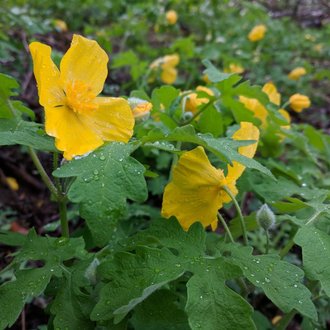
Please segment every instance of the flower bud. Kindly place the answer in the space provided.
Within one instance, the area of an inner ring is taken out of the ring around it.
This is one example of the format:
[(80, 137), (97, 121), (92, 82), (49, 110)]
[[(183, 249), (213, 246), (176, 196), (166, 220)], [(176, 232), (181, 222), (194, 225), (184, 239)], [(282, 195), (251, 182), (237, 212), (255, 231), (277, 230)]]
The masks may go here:
[(136, 121), (140, 121), (148, 119), (150, 115), (150, 112), (152, 108), (152, 104), (149, 102), (138, 98), (132, 97), (133, 98), (128, 98), (128, 101), (132, 111), (134, 117)]
[(176, 12), (177, 11), (171, 10), (169, 10), (166, 14), (166, 18), (167, 22), (169, 25), (173, 25), (176, 24), (177, 20), (178, 20), (178, 16)]
[(55, 19), (54, 21), (54, 25), (57, 31), (60, 32), (67, 32), (68, 30), (68, 29), (67, 25), (65, 21), (59, 19)]
[(290, 106), (294, 111), (299, 113), (300, 112), (304, 109), (310, 107), (311, 103), (310, 99), (306, 96), (298, 93), (293, 95), (289, 98)]
[(263, 39), (267, 30), (267, 28), (265, 25), (261, 24), (262, 25), (258, 25), (253, 28), (248, 35), (248, 39), (252, 42), (255, 42)]
[(267, 204), (263, 204), (257, 212), (256, 217), (258, 223), (263, 229), (267, 231), (270, 228), (275, 224), (275, 215), (271, 209), (269, 208)]
[(298, 80), (299, 78), (307, 73), (305, 68), (301, 67), (298, 67), (294, 69), (288, 74), (288, 78), (292, 80)]

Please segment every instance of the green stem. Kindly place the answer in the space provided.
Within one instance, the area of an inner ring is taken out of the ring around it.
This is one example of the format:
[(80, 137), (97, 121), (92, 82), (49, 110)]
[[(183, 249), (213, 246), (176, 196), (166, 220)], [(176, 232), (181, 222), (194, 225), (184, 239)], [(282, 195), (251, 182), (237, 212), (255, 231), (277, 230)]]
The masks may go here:
[(243, 215), (240, 207), (235, 197), (227, 186), (223, 186), (222, 189), (229, 195), (233, 202), (238, 213), (242, 231), (243, 237), (244, 245), (248, 245), (248, 243), (247, 232)]
[(297, 311), (293, 310), (287, 314), (285, 314), (276, 327), (276, 330), (283, 330), (287, 329), (287, 327), (295, 315)]
[(232, 234), (229, 228), (221, 214), (218, 212), (217, 216), (219, 221), (221, 222), (229, 238), (232, 243), (236, 243), (235, 242), (233, 238)]
[(58, 191), (46, 172), (43, 167), (34, 149), (30, 147), (28, 147), (28, 151), (31, 158), (35, 166), (43, 181), (53, 195), (57, 197), (58, 195)]
[(198, 111), (188, 120), (183, 124), (186, 125), (194, 121), (195, 117), (196, 118), (203, 112), (211, 105), (216, 101), (214, 100), (215, 101), (210, 101), (206, 104)]
[[(53, 155), (53, 170), (56, 170), (58, 167), (59, 158), (59, 154), (56, 152), (54, 152)], [(55, 177), (54, 176), (54, 180), (57, 191), (62, 191), (61, 186), (61, 184), (59, 178)]]
[(63, 197), (58, 200), (59, 210), (60, 219), (62, 236), (68, 238), (69, 238), (69, 229), (67, 217), (67, 201), (65, 196), (63, 195), (61, 196)]
[(266, 247), (265, 254), (268, 254), (269, 252), (269, 247), (270, 241), (269, 234), (268, 230), (265, 230), (266, 238)]
[[(55, 197), (57, 201), (59, 206), (59, 210), (60, 220), (61, 226), (62, 236), (69, 238), (69, 230), (67, 216), (67, 212), (66, 203), (67, 205), (66, 195), (62, 193), (61, 188), (60, 182), (55, 180), (57, 188), (47, 174), (38, 157), (34, 149), (28, 146), (28, 151), (34, 164), (38, 171), (43, 181), (50, 191)], [(58, 161), (58, 153), (56, 156), (54, 153), (53, 164), (57, 169)]]
[(281, 259), (283, 259), (294, 245), (295, 244), (294, 242), (294, 238), (291, 238), (280, 252), (279, 255)]
[[(177, 154), (173, 154), (172, 164), (171, 165), (169, 179), (170, 181), (172, 178), (174, 166), (177, 164), (178, 159), (178, 155)], [(182, 144), (179, 140), (178, 142), (177, 140), (176, 149), (180, 149)]]

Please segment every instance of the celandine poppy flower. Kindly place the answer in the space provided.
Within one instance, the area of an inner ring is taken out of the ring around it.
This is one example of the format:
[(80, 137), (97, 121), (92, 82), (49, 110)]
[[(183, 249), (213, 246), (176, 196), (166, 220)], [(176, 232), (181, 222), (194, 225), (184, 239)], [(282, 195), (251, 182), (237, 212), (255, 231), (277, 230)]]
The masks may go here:
[[(176, 67), (179, 63), (180, 59), (179, 55), (175, 54), (171, 54), (173, 55), (167, 55), (163, 57), (157, 59), (150, 64), (150, 68), (153, 70), (161, 69), (161, 75), (160, 77), (162, 81), (166, 84), (173, 84), (175, 81), (177, 77), (177, 71)], [(150, 80), (153, 81), (153, 79)]]
[[(178, 220), (184, 230), (188, 230), (191, 225), (196, 222), (201, 222), (204, 227), (211, 225), (213, 229), (216, 228), (218, 210), (226, 203), (231, 201), (230, 196), (222, 189), (226, 185), (235, 196), (237, 193), (236, 182), (243, 172), (246, 166), (234, 161), (232, 166), (228, 166), (227, 176), (221, 169), (216, 169), (210, 162), (202, 146), (200, 146), (183, 154), (174, 168), (171, 182), (165, 187), (163, 199), (162, 214), (166, 219), (174, 215)], [(259, 130), (252, 123), (242, 122), (240, 129), (235, 132), (232, 139), (239, 140), (259, 140)], [(250, 145), (238, 148), (239, 153), (250, 158), (254, 156), (257, 146), (257, 142)]]
[(74, 35), (69, 49), (63, 57), (60, 64), (60, 72), (51, 59), (51, 47), (38, 42), (31, 43), (29, 47), (32, 55), (34, 67), (34, 74), (38, 85), (39, 101), (45, 110), (45, 129), (48, 135), (55, 137), (56, 148), (64, 152), (64, 157), (68, 160), (92, 151), (100, 146), (106, 141), (115, 141), (128, 142), (133, 133), (134, 118), (128, 102), (124, 98), (96, 97), (102, 91), (108, 72), (107, 68), (108, 56), (95, 41), (90, 40), (78, 35)]
[[(203, 104), (207, 104), (210, 100), (208, 98), (204, 97), (200, 97), (195, 93), (193, 92), (191, 93), (185, 97), (185, 111), (189, 111), (193, 113), (197, 113), (199, 109), (199, 106)], [(197, 86), (196, 91), (204, 92), (210, 96), (214, 96), (214, 92), (210, 89), (204, 86)]]

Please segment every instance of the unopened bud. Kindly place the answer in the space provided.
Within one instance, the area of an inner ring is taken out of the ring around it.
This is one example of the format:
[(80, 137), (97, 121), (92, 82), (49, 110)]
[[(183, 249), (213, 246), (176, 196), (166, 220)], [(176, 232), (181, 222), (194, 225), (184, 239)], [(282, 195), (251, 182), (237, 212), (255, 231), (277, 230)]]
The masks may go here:
[(145, 120), (149, 118), (151, 109), (152, 109), (152, 105), (150, 102), (137, 98), (133, 97), (128, 99), (129, 104), (131, 108), (133, 115), (136, 121)]
[(272, 210), (271, 210), (267, 204), (263, 204), (257, 212), (256, 217), (257, 221), (262, 228), (267, 231), (270, 228), (275, 224), (275, 215)]

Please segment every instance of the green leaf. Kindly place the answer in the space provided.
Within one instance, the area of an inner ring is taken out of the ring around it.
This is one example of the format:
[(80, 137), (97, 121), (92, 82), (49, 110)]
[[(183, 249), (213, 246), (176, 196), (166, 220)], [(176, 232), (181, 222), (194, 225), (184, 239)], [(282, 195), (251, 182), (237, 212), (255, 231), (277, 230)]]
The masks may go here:
[(71, 201), (80, 205), (80, 214), (86, 221), (93, 235), (94, 240), (96, 244), (102, 246), (111, 240), (111, 236), (117, 229), (117, 224), (120, 218), (124, 216), (126, 209), (127, 199), (139, 202), (144, 201), (147, 197), (147, 190), (144, 175), (145, 167), (129, 155), (134, 149), (134, 144), (113, 143), (109, 143), (85, 157), (73, 160), (52, 173), (58, 177), (76, 177), (69, 191), (68, 196)]
[(314, 227), (308, 226), (304, 226), (299, 229), (294, 239), (295, 243), (302, 247), (303, 259), (303, 264), (306, 275), (309, 279), (316, 280), (320, 281), (322, 287), (327, 295), (330, 297), (330, 264), (329, 260), (330, 252), (330, 235), (323, 232)]
[(13, 324), (19, 315), (25, 303), (32, 298), (40, 295), (45, 289), (50, 280), (53, 275), (60, 276), (63, 270), (63, 261), (71, 259), (75, 257), (82, 257), (84, 254), (84, 242), (82, 238), (71, 239), (44, 237), (38, 237), (33, 229), (25, 238), (25, 242), (15, 258), (13, 263), (21, 265), (25, 265), (27, 261), (34, 261), (38, 260), (44, 262), (44, 266), (39, 268), (23, 269), (19, 268), (15, 273), (15, 280), (9, 282), (5, 282), (0, 288), (0, 308), (1, 312), (0, 327), (2, 329)]
[(235, 160), (247, 167), (255, 169), (272, 178), (274, 178), (271, 172), (265, 167), (253, 159), (243, 156), (236, 150), (239, 146), (248, 145), (255, 141), (239, 141), (228, 138), (215, 138), (210, 134), (206, 134), (196, 133), (194, 127), (190, 124), (185, 126), (175, 128), (172, 132), (165, 134), (160, 130), (153, 130), (146, 136), (142, 138), (142, 142), (165, 141), (173, 141), (190, 142), (202, 146), (214, 154), (222, 160), (231, 164)]
[(295, 309), (303, 315), (315, 320), (317, 320), (317, 315), (315, 307), (311, 299), (311, 292), (301, 283), (304, 277), (304, 273), (300, 268), (285, 261), (280, 260), (279, 256), (275, 255), (260, 255), (256, 256), (252, 255), (252, 247), (242, 247), (237, 245), (229, 244), (223, 249), (231, 255), (230, 259), (233, 263), (241, 268), (246, 278), (256, 286), (262, 288), (268, 298), (284, 312), (287, 313)]
[(162, 86), (162, 87), (154, 89), (151, 96), (153, 107), (154, 110), (158, 111), (162, 110), (162, 105), (165, 109), (169, 109), (173, 102), (173, 101), (177, 99), (181, 92), (172, 86)]
[(39, 296), (45, 289), (50, 280), (52, 274), (49, 267), (45, 267), (41, 268), (29, 269), (17, 271), (15, 275), (16, 279), (11, 282), (7, 282), (0, 287), (0, 294), (1, 298), (0, 303), (1, 316), (0, 321), (0, 329), (4, 329), (11, 326), (16, 320), (20, 314), (26, 302), (35, 297)]
[(137, 249), (135, 254), (121, 252), (116, 255), (114, 260), (101, 265), (99, 271), (104, 277), (112, 280), (102, 287), (100, 295), (100, 299), (93, 310), (91, 316), (91, 320), (98, 320), (109, 319), (115, 316), (115, 323), (119, 322), (138, 304), (144, 300), (157, 290), (169, 282), (175, 280), (183, 274), (183, 269), (180, 267), (172, 267), (175, 263), (175, 257), (167, 249), (155, 249), (143, 247)]
[(227, 79), (232, 76), (234, 75), (221, 72), (208, 60), (206, 59), (202, 61), (203, 65), (207, 68), (203, 71), (203, 74), (207, 75), (209, 80), (214, 83), (217, 83)]
[[(18, 88), (18, 84), (15, 79), (9, 76), (0, 73), (0, 118), (11, 118), (15, 115), (12, 112), (11, 105), (9, 99), (9, 97), (13, 95), (13, 94), (12, 90)], [(1, 142), (1, 138), (0, 136), (0, 140)]]
[(43, 130), (43, 125), (32, 122), (22, 120), (10, 119), (4, 119), (0, 121), (0, 145), (14, 145), (16, 144), (28, 146), (38, 150), (55, 152), (57, 150), (54, 145), (54, 139), (49, 136), (47, 136)]
[(209, 107), (201, 114), (197, 124), (198, 124), (198, 130), (202, 133), (210, 133), (215, 137), (217, 137), (223, 135), (224, 131), (222, 114), (218, 111), (216, 109), (214, 106), (210, 106), (212, 107)]
[(90, 310), (94, 306), (94, 302), (90, 299), (90, 295), (82, 292), (75, 281), (76, 279), (68, 270), (61, 279), (58, 285), (58, 290), (55, 298), (51, 305), (50, 311), (54, 316), (53, 325), (55, 329), (82, 329), (91, 330), (95, 329), (95, 324), (90, 320), (89, 315)]
[(183, 310), (179, 308), (177, 304), (178, 296), (169, 290), (160, 289), (162, 290), (157, 291), (136, 307), (131, 321), (135, 330), (189, 330), (190, 328), (188, 324), (187, 317)]
[(206, 269), (199, 272), (191, 277), (187, 284), (188, 296), (186, 310), (190, 326), (193, 330), (201, 329), (205, 330), (224, 329), (232, 330), (241, 329), (256, 329), (252, 319), (253, 308), (239, 295), (225, 285), (226, 280), (235, 276), (239, 276), (240, 272), (238, 269), (221, 258), (213, 260), (205, 260), (206, 265)]

